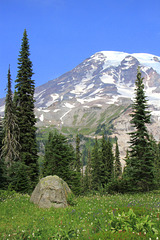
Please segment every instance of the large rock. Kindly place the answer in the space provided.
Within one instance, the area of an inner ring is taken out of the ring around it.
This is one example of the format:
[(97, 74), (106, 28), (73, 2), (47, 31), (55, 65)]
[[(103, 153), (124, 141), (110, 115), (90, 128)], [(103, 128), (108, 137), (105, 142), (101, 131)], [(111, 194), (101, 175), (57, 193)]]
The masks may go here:
[(58, 208), (65, 207), (68, 205), (67, 202), (67, 197), (70, 192), (71, 194), (71, 191), (67, 183), (57, 176), (48, 176), (46, 177), (41, 179), (40, 181), (35, 188), (31, 196), (31, 197), (30, 201), (36, 204), (38, 204), (39, 207), (44, 208), (48, 208), (53, 207)]

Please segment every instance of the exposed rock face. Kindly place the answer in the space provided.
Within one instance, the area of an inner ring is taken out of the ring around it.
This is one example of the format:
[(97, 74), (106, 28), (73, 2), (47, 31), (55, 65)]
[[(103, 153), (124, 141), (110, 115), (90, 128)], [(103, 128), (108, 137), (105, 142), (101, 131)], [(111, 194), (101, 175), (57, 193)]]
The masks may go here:
[[(102, 51), (95, 54), (85, 60), (69, 72), (64, 73), (63, 75), (40, 86), (35, 89), (35, 113), (37, 120), (36, 126), (40, 128), (54, 126), (64, 133), (74, 135), (78, 132), (89, 137), (101, 135), (103, 134), (98, 130), (105, 126), (110, 129), (112, 135), (117, 137), (120, 149), (122, 160), (125, 155), (129, 145), (129, 137), (128, 132), (132, 132), (130, 121), (131, 105), (135, 97), (135, 91), (134, 91), (137, 72), (137, 67), (139, 66), (143, 78), (145, 94), (148, 101), (149, 111), (151, 111), (151, 124), (148, 129), (149, 131), (157, 141), (160, 141), (160, 57), (151, 54), (141, 53), (137, 53), (131, 54), (122, 52)], [(0, 115), (4, 114), (4, 109), (5, 99), (0, 99)]]
[(59, 208), (67, 207), (68, 206), (67, 201), (67, 195), (72, 192), (67, 184), (67, 183), (57, 176), (48, 176), (46, 177), (41, 179), (40, 181), (35, 188), (31, 196), (31, 197), (30, 201), (36, 204), (38, 204), (39, 207), (44, 208), (48, 208), (52, 207)]

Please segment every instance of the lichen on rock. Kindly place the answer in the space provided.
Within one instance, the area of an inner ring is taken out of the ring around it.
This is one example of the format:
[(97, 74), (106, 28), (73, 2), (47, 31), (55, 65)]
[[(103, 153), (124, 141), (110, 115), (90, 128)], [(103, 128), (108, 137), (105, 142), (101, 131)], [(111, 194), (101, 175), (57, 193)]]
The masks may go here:
[(31, 196), (30, 201), (38, 205), (39, 207), (44, 208), (48, 208), (53, 207), (57, 208), (66, 207), (68, 206), (67, 199), (68, 194), (72, 192), (71, 191), (67, 183), (62, 179), (55, 175), (53, 176), (48, 176), (46, 177), (41, 179), (35, 188)]

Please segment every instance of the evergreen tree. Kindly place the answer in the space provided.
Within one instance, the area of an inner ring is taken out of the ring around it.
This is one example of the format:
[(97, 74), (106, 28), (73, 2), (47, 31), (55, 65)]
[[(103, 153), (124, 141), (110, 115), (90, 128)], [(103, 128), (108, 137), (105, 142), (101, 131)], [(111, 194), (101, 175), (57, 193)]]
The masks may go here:
[(28, 172), (28, 166), (27, 166), (21, 161), (15, 161), (12, 165), (7, 171), (8, 177), (7, 175), (9, 189), (11, 189), (21, 193), (30, 193), (30, 181), (29, 176), (25, 173)]
[(1, 154), (2, 148), (3, 144), (2, 146), (3, 134), (3, 124), (1, 116), (0, 117), (0, 156)]
[(105, 139), (104, 135), (103, 134), (101, 149), (101, 175), (100, 173), (101, 178), (101, 182), (103, 187), (105, 187), (112, 178), (113, 176), (113, 169), (114, 157), (112, 149), (112, 145), (110, 139)]
[(92, 190), (99, 190), (99, 189), (101, 186), (101, 161), (99, 149), (99, 145), (97, 139), (98, 138), (96, 138), (94, 146), (92, 152), (91, 159), (91, 163), (92, 173), (91, 171), (92, 179)]
[(53, 133), (55, 134), (51, 133), (49, 134), (48, 141), (45, 147), (44, 165), (43, 172), (43, 176), (53, 175), (57, 175), (58, 176), (68, 183), (74, 193), (79, 194), (80, 191), (79, 186), (79, 180), (77, 172), (75, 170), (75, 166), (74, 168), (75, 162), (75, 155), (73, 147), (69, 144), (68, 143), (67, 139), (64, 135), (60, 134), (57, 132)]
[(5, 115), (3, 124), (4, 126), (4, 134), (2, 150), (1, 156), (5, 159), (4, 160), (8, 167), (8, 169), (11, 168), (11, 167), (15, 160), (17, 160), (16, 161), (20, 159), (20, 155), (19, 153), (20, 149), (19, 136), (19, 128), (17, 123), (17, 119), (15, 113), (12, 96), (11, 83), (11, 79), (10, 68), (9, 66), (8, 73), (8, 77), (7, 92), (5, 102)]
[(44, 160), (42, 168), (42, 175), (45, 176), (49, 175), (53, 175), (52, 171), (51, 173), (52, 169), (49, 168), (49, 164), (53, 161), (52, 158), (53, 158), (52, 154), (53, 156), (52, 145), (53, 133), (51, 132), (49, 132), (48, 140), (45, 145), (45, 151)]
[(44, 165), (44, 176), (53, 175), (57, 175), (62, 178), (64, 179), (62, 180), (68, 181), (70, 177), (70, 167), (71, 161), (73, 165), (75, 159), (71, 153), (72, 151), (69, 145), (65, 136), (56, 132), (55, 133), (55, 134), (50, 133), (48, 141), (45, 147), (45, 155), (44, 160), (45, 158)]
[(153, 149), (152, 154), (154, 158), (154, 171), (155, 183), (156, 187), (158, 187), (159, 189), (160, 185), (160, 143), (157, 144), (153, 137), (151, 135), (152, 149)]
[(28, 38), (26, 30), (24, 30), (21, 48), (18, 60), (18, 72), (16, 81), (16, 89), (14, 97), (14, 101), (16, 108), (16, 113), (18, 121), (18, 125), (20, 129), (20, 137), (21, 149), (20, 153), (23, 165), (26, 165), (25, 169), (27, 169), (26, 174), (28, 177), (29, 184), (31, 192), (37, 182), (38, 178), (38, 162), (37, 164), (38, 157), (37, 153), (36, 134), (36, 126), (35, 128), (36, 119), (34, 113), (34, 95), (35, 87), (34, 80), (32, 80), (33, 71), (32, 68), (32, 63), (29, 57), (30, 56)]
[(127, 169), (131, 168), (130, 167), (130, 160), (129, 151), (127, 148), (125, 159), (124, 157), (125, 165), (123, 171), (123, 175), (121, 176), (127, 180), (126, 177), (127, 179)]
[(155, 178), (157, 186), (159, 189), (160, 187), (160, 144), (159, 142), (156, 146), (156, 153), (155, 162), (154, 166), (155, 164), (156, 174), (155, 172), (156, 180)]
[(91, 155), (90, 150), (88, 150), (88, 154), (87, 163), (85, 170), (84, 181), (84, 192), (91, 191), (91, 186), (92, 188), (91, 182), (92, 178), (91, 180), (91, 170), (92, 172), (91, 165)]
[(136, 85), (135, 92), (136, 95), (135, 100), (132, 106), (131, 123), (135, 130), (134, 132), (130, 133), (130, 157), (128, 163), (127, 170), (126, 168), (127, 177), (129, 180), (131, 189), (134, 190), (147, 191), (152, 188), (154, 184), (153, 163), (154, 162), (152, 154), (152, 148), (151, 143), (147, 129), (146, 124), (150, 124), (150, 118), (151, 114), (147, 109), (147, 102), (144, 90), (143, 78), (141, 77), (141, 73), (138, 67), (137, 78), (135, 84)]
[(80, 173), (81, 173), (81, 163), (80, 158), (81, 160), (80, 146), (80, 138), (78, 134), (77, 133), (76, 140), (76, 171)]
[(108, 180), (108, 160), (109, 162), (108, 155), (109, 155), (108, 150), (107, 142), (104, 135), (103, 135), (102, 139), (101, 150), (101, 175), (100, 173), (101, 183), (104, 188), (108, 182), (109, 178)]
[(121, 177), (122, 173), (122, 168), (120, 160), (120, 156), (118, 142), (116, 137), (116, 144), (115, 153), (115, 157), (114, 172), (114, 176), (116, 179), (120, 177)]
[(5, 169), (4, 158), (2, 158), (1, 151), (2, 153), (2, 148), (3, 144), (2, 146), (2, 141), (4, 137), (3, 126), (3, 122), (1, 116), (0, 118), (0, 189), (4, 189), (6, 185), (6, 180), (7, 182), (5, 175), (5, 171), (6, 173)]
[[(76, 140), (76, 155), (75, 153), (76, 157), (76, 167), (75, 165), (76, 169), (76, 173), (78, 178), (77, 184), (77, 188), (78, 194), (80, 194), (81, 188), (83, 184), (82, 180), (83, 181), (82, 175), (83, 171), (83, 165), (81, 163), (81, 159), (80, 144), (80, 138), (78, 134), (77, 133)], [(82, 173), (81, 171), (82, 169)]]
[(107, 150), (107, 180), (108, 182), (112, 180), (111, 179), (113, 178), (113, 172), (114, 168), (113, 170), (114, 157), (112, 149), (112, 144), (110, 140), (111, 139), (107, 139), (107, 144), (106, 142)]

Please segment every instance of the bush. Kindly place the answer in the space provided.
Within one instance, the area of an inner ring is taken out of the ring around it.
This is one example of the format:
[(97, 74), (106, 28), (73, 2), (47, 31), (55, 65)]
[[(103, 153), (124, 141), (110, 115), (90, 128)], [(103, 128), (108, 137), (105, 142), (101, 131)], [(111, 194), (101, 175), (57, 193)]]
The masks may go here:
[(12, 190), (13, 191), (7, 190), (0, 190), (0, 202), (5, 201), (3, 200), (9, 199), (15, 196), (16, 192)]
[(76, 200), (75, 196), (72, 192), (68, 194), (67, 199), (67, 203), (71, 206), (75, 206), (77, 204), (76, 201)]
[(155, 224), (150, 221), (152, 220), (149, 220), (149, 215), (145, 216), (138, 217), (133, 211), (132, 209), (129, 209), (128, 213), (122, 212), (122, 214), (118, 214), (118, 216), (115, 216), (114, 212), (112, 212), (111, 217), (111, 218), (109, 221), (109, 223), (113, 232), (119, 231), (123, 231), (141, 233), (145, 234), (148, 232), (150, 232), (154, 234), (158, 234), (158, 232), (155, 228), (154, 226)]
[(107, 184), (107, 191), (109, 194), (120, 193), (125, 193), (130, 192), (130, 189), (126, 180), (124, 179), (113, 179), (112, 181)]

